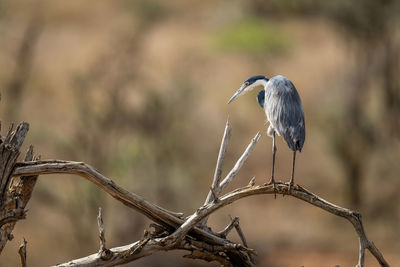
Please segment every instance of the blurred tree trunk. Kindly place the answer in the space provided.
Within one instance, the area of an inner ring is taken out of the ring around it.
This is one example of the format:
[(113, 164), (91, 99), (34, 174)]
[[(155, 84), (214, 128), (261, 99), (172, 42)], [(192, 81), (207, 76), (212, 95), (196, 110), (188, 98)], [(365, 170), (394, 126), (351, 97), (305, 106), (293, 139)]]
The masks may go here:
[(356, 164), (357, 165), (349, 165), (347, 169), (347, 175), (349, 182), (349, 189), (348, 193), (350, 205), (354, 207), (360, 207), (361, 203), (361, 191), (362, 193), (361, 186), (361, 166)]
[(36, 17), (32, 18), (25, 31), (16, 56), (16, 62), (14, 70), (12, 76), (9, 81), (8, 85), (6, 87), (6, 91), (8, 95), (7, 100), (6, 110), (7, 118), (11, 121), (18, 121), (19, 113), (20, 109), (15, 107), (19, 107), (25, 90), (26, 84), (30, 76), (34, 54), (34, 48), (39, 38), (42, 27), (41, 21)]
[(399, 49), (400, 45), (395, 38), (396, 34), (388, 34), (384, 40), (384, 53), (382, 67), (382, 71), (384, 95), (384, 105), (386, 113), (389, 119), (385, 120), (387, 125), (388, 131), (398, 139), (399, 139), (400, 135), (400, 51)]

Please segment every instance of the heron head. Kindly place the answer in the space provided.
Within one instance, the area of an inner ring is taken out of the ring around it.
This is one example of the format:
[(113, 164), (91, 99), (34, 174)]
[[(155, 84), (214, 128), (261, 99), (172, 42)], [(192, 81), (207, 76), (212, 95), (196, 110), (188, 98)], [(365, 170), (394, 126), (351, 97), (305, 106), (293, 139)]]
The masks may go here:
[(231, 98), (228, 102), (228, 104), (230, 103), (238, 97), (246, 92), (250, 91), (256, 87), (258, 86), (265, 85), (265, 84), (268, 80), (269, 79), (262, 75), (255, 75), (257, 76), (252, 76), (245, 80), (242, 85), (239, 89)]

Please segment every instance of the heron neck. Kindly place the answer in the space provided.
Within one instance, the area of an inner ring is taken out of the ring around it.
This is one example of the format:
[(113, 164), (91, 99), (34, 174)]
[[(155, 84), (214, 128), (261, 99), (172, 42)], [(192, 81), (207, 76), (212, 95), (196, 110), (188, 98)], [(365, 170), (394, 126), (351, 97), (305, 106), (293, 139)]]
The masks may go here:
[(260, 79), (260, 83), (263, 87), (265, 91), (266, 90), (268, 81), (270, 80), (266, 79), (262, 79), (261, 81)]

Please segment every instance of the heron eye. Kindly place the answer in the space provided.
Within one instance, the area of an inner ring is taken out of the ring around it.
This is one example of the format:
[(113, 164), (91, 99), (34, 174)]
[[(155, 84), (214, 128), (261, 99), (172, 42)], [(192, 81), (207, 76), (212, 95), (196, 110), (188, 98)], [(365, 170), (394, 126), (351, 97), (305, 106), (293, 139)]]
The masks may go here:
[(244, 85), (247, 86), (249, 85), (249, 82), (245, 82)]

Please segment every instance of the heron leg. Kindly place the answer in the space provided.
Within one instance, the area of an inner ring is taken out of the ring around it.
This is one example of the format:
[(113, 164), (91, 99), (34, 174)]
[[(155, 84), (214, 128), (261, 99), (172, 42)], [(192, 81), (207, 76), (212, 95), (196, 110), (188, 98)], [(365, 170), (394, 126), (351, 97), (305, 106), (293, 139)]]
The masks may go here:
[(274, 178), (274, 174), (275, 160), (276, 151), (275, 136), (275, 130), (273, 130), (272, 136), (273, 140), (272, 151), (273, 152), (272, 165), (271, 178), (269, 182), (269, 184), (271, 184), (273, 185), (274, 193), (274, 197), (276, 200), (276, 186)]
[(288, 191), (291, 192), (291, 189), (294, 184), (294, 173), (295, 165), (296, 151), (294, 151), (293, 154), (292, 168), (292, 172), (291, 179), (289, 185)]

